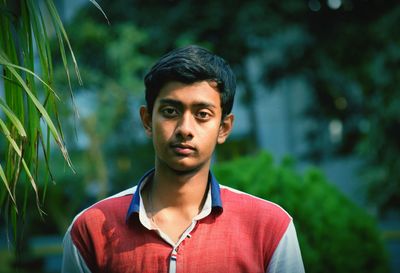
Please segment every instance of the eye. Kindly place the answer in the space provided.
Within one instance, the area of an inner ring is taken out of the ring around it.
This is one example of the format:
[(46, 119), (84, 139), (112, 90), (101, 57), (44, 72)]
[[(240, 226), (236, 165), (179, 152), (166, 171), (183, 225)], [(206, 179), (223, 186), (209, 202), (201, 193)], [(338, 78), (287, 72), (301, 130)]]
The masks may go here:
[(203, 110), (202, 110), (198, 112), (196, 116), (197, 116), (198, 119), (206, 121), (204, 120), (206, 120), (210, 119), (212, 115), (209, 111)]
[(163, 116), (166, 117), (170, 118), (175, 117), (179, 114), (178, 113), (176, 109), (172, 107), (165, 107), (160, 110), (162, 111), (160, 111)]

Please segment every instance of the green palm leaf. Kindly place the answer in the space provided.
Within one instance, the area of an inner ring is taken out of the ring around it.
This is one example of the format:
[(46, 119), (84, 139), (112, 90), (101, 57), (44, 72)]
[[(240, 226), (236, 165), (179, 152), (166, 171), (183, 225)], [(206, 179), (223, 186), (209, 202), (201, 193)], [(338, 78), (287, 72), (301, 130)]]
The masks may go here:
[(23, 79), (17, 72), (14, 68), (15, 67), (11, 66), (5, 64), (5, 68), (9, 70), (11, 73), (21, 85), (31, 100), (37, 108), (37, 109), (45, 120), (57, 144), (59, 145), (65, 159), (70, 167), (72, 168), (72, 163), (69, 158), (68, 153), (58, 132), (51, 119), (49, 115), (43, 106), (32, 92)]
[[(43, 214), (40, 202), (40, 184), (46, 189), (47, 180), (38, 185), (39, 165), (44, 165), (48, 175), (53, 179), (50, 169), (51, 155), (51, 149), (50, 140), (54, 141), (58, 146), (65, 160), (72, 171), (74, 170), (65, 145), (57, 107), (60, 98), (55, 91), (53, 85), (53, 71), (48, 28), (45, 23), (44, 17), (50, 18), (51, 24), (58, 41), (59, 50), (70, 88), (70, 98), (74, 101), (68, 64), (72, 61), (78, 82), (82, 85), (82, 81), (75, 56), (67, 34), (52, 0), (0, 0), (0, 61), (1, 77), (5, 95), (0, 94), (0, 146), (3, 142), (6, 148), (0, 154), (0, 187), (0, 210), (6, 212), (6, 223), (12, 223), (16, 236), (19, 213), (21, 206), (23, 215), (28, 203), (28, 193), (26, 186), (30, 187), (34, 193), (39, 214)], [(102, 13), (106, 17), (105, 13), (94, 0), (90, 0)], [(9, 202), (4, 202), (7, 197)], [(43, 155), (44, 161), (39, 155)]]
[[(11, 136), (11, 134), (4, 122), (0, 119), (0, 128), (2, 129), (5, 136), (10, 143), (12, 147), (19, 157), (22, 163), (24, 169), (28, 177), (33, 189), (35, 193), (36, 200), (36, 204), (40, 213), (42, 214), (43, 212), (40, 208), (40, 201), (38, 191), (38, 189), (35, 181), (23, 156), (22, 151), (18, 146), (16, 142)], [(13, 201), (15, 201), (15, 197), (10, 193), (11, 197)], [(7, 182), (6, 183), (8, 186)]]

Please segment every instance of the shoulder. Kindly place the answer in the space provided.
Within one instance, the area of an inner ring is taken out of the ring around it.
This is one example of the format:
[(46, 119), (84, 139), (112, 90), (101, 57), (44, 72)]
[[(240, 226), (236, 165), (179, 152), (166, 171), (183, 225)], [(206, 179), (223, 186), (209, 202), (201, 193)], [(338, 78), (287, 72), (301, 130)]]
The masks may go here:
[[(87, 208), (81, 212), (75, 217), (67, 231), (64, 238), (64, 259), (68, 259), (71, 263), (88, 265), (87, 266), (97, 273), (97, 266), (99, 262), (98, 257), (103, 257), (105, 252), (105, 247), (115, 233), (124, 228), (126, 220), (127, 211), (129, 207), (133, 195), (136, 191), (136, 187), (134, 187), (107, 198), (100, 201)], [(77, 260), (80, 256), (83, 260)], [(63, 266), (67, 268), (68, 264)]]
[(241, 242), (247, 241), (252, 242), (252, 247), (260, 250), (264, 255), (264, 260), (269, 261), (281, 241), (290, 230), (290, 226), (293, 225), (292, 217), (279, 205), (270, 201), (262, 199), (244, 192), (225, 186), (220, 186), (223, 211), (220, 216), (227, 225), (232, 226), (239, 232), (238, 237), (245, 238)]
[(107, 223), (113, 223), (118, 222), (125, 221), (126, 214), (131, 201), (132, 197), (136, 190), (136, 186), (131, 188), (123, 191), (100, 201), (87, 208), (78, 214), (74, 219), (70, 227), (70, 231), (78, 231), (82, 232), (89, 229), (96, 228), (101, 228), (101, 226)]
[(292, 221), (292, 217), (280, 206), (277, 204), (272, 202), (252, 195), (229, 187), (221, 185), (220, 187), (221, 191), (221, 196), (223, 204), (224, 212), (227, 210), (236, 214), (242, 215), (246, 215), (254, 219), (259, 219), (269, 224), (272, 222), (281, 222), (285, 227)]

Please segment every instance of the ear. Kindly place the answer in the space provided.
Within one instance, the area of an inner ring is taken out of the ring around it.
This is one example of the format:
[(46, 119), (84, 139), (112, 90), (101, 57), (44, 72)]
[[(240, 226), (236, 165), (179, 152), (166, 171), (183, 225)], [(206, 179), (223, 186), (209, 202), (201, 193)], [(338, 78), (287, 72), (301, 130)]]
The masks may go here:
[(217, 141), (218, 144), (223, 144), (229, 135), (233, 127), (234, 115), (232, 114), (228, 114), (222, 121), (219, 130)]
[(145, 106), (141, 106), (140, 109), (140, 113), (142, 124), (145, 130), (146, 134), (148, 137), (152, 137), (152, 128), (151, 115), (148, 111), (147, 107)]

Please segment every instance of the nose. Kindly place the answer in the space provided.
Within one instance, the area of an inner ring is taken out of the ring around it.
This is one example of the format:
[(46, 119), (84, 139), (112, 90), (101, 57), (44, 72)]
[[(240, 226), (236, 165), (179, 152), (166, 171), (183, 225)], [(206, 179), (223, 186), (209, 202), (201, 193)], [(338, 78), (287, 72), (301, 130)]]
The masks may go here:
[(189, 113), (185, 113), (180, 118), (176, 128), (176, 133), (177, 137), (182, 139), (183, 140), (189, 140), (193, 138), (193, 126), (194, 124), (192, 115)]

